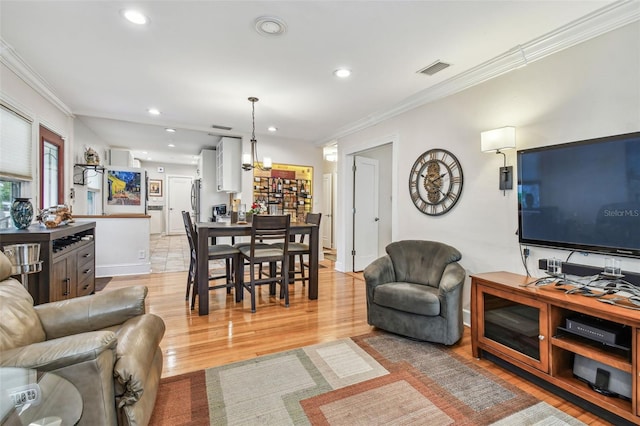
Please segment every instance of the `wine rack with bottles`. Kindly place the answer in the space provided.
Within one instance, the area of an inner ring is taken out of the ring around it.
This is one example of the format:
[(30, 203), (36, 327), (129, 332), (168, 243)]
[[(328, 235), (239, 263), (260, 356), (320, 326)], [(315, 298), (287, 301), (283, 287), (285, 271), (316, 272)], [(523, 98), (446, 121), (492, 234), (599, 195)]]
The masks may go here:
[(308, 212), (312, 212), (312, 189), (311, 180), (305, 179), (289, 179), (278, 177), (267, 177), (255, 176), (253, 184), (253, 202), (262, 202), (269, 206), (277, 206), (278, 213), (290, 214), (293, 221), (302, 221)]

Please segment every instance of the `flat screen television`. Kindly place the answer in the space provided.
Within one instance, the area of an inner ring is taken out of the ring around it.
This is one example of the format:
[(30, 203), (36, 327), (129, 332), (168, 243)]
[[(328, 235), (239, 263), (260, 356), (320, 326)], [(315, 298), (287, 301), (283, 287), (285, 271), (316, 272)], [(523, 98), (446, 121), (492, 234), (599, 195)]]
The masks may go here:
[(519, 239), (521, 244), (609, 254), (640, 258), (640, 132), (632, 133), (518, 151), (517, 156), (518, 171)]

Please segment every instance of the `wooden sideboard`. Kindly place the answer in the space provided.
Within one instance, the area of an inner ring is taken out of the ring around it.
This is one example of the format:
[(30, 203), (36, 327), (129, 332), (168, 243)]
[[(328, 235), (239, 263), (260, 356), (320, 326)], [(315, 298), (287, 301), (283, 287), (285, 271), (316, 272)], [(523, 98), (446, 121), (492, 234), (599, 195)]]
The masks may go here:
[(93, 293), (95, 289), (95, 222), (73, 223), (55, 228), (48, 229), (35, 224), (24, 230), (10, 229), (0, 231), (0, 248), (11, 244), (30, 243), (40, 243), (40, 259), (43, 263), (41, 272), (27, 275), (29, 292), (33, 296), (35, 304), (39, 304), (73, 298)]
[[(535, 279), (507, 272), (493, 272), (472, 275), (471, 303), (472, 347), (473, 356), (477, 358), (486, 352), (592, 404), (636, 424), (640, 424), (639, 388), (640, 342), (640, 315), (638, 311), (599, 302), (593, 298), (562, 292), (553, 284), (541, 286), (529, 285)], [(576, 356), (612, 367), (630, 376), (631, 400), (601, 394), (573, 375), (573, 363)], [(628, 336), (628, 342), (621, 348), (565, 332), (567, 318), (583, 317), (613, 323)]]

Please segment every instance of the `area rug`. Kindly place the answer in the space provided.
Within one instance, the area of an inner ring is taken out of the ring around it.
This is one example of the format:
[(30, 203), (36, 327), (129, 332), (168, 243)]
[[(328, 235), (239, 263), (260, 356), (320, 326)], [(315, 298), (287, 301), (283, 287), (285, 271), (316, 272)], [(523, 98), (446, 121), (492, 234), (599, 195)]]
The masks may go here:
[(580, 421), (526, 393), (450, 351), (444, 346), (415, 341), (389, 334), (377, 332), (362, 336), (305, 347), (162, 380), (151, 425), (444, 425), (583, 425)]

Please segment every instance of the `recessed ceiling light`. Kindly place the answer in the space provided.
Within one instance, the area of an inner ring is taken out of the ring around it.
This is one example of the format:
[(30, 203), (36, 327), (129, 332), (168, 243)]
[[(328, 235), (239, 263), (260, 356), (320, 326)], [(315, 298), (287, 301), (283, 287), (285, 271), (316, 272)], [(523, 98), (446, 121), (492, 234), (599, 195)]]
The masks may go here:
[(258, 33), (268, 36), (276, 36), (284, 34), (286, 32), (287, 28), (286, 24), (281, 18), (268, 16), (263, 16), (255, 19), (255, 27)]
[(171, 148), (175, 147), (175, 144), (171, 143), (167, 145), (169, 146), (167, 147), (171, 147)]
[(268, 127), (268, 131), (273, 132), (274, 132), (278, 130), (277, 127), (273, 126), (269, 126), (271, 127)]
[(149, 110), (148, 108), (148, 113), (152, 115), (159, 115), (161, 114), (159, 110), (155, 108), (150, 108)]
[(176, 129), (172, 128), (166, 128), (165, 131), (171, 133), (175, 133), (176, 131)]
[(122, 14), (128, 21), (138, 25), (143, 25), (148, 23), (148, 19), (145, 15), (138, 11), (130, 9), (126, 10), (122, 10)]
[(351, 70), (345, 68), (341, 68), (334, 71), (334, 75), (335, 75), (340, 78), (345, 78), (350, 76), (351, 74)]

